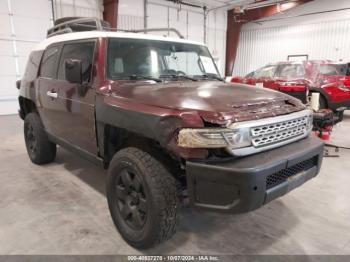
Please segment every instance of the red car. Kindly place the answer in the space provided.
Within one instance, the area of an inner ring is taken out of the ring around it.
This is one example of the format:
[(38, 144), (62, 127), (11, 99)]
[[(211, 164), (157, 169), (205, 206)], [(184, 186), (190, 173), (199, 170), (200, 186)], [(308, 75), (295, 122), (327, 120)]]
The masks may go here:
[(255, 71), (250, 73), (244, 77), (233, 77), (231, 82), (242, 83), (264, 87), (280, 91), (298, 98), (306, 104), (307, 98), (309, 92), (316, 92), (320, 93), (320, 108), (328, 108), (336, 111), (342, 108), (350, 108), (350, 75), (349, 64), (320, 60), (310, 60), (301, 62), (281, 62), (269, 64)]

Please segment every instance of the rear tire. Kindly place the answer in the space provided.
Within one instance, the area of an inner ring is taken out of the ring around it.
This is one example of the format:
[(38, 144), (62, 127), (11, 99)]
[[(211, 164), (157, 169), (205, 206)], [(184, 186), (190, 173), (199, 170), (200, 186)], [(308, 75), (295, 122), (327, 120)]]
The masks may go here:
[(107, 187), (107, 198), (111, 215), (116, 226), (121, 235), (127, 243), (136, 248), (142, 249), (151, 247), (171, 237), (176, 232), (178, 201), (175, 179), (165, 168), (161, 163), (149, 154), (136, 148), (126, 148), (118, 152), (112, 159), (108, 170)]
[(49, 141), (40, 118), (37, 113), (29, 113), (25, 116), (24, 125), (24, 135), (26, 147), (30, 160), (34, 163), (39, 165), (49, 163), (55, 160), (56, 154), (56, 144)]

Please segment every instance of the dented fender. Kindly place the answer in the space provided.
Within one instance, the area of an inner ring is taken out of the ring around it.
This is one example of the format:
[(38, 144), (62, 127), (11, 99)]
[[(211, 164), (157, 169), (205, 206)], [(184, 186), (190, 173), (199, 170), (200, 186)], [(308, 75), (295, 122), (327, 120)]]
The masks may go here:
[(199, 128), (205, 125), (196, 111), (183, 112), (178, 110), (156, 108), (151, 106), (133, 103), (129, 101), (124, 101), (121, 99), (116, 99), (110, 96), (97, 96), (96, 98), (96, 117), (97, 133), (99, 149), (99, 153), (103, 158), (104, 146), (104, 129), (106, 124), (127, 130), (138, 135), (158, 142), (163, 147), (172, 153), (179, 157), (187, 159), (198, 159), (207, 157), (208, 153), (206, 149), (198, 149), (182, 148), (177, 145), (177, 134), (180, 129), (186, 127)]

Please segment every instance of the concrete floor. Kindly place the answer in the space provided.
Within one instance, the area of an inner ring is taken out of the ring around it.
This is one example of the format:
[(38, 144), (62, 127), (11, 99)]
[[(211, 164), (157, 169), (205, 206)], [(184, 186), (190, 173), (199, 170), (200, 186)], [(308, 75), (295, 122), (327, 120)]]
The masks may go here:
[[(29, 161), (24, 146), (22, 131), (22, 121), (16, 116), (0, 116), (0, 123), (0, 238), (0, 255), (7, 254), (137, 254), (141, 253), (126, 244), (115, 229), (109, 214), (105, 196), (105, 184), (106, 172), (73, 154), (59, 148), (56, 162), (45, 166), (36, 166)], [(198, 212), (188, 208), (181, 209), (178, 233), (170, 240), (154, 249), (142, 252), (146, 254), (275, 254), (350, 254), (350, 151), (341, 150), (339, 158), (326, 158), (320, 175), (300, 188), (254, 212), (240, 215), (226, 215)], [(333, 134), (333, 142), (350, 146), (350, 113), (346, 114), (345, 121), (336, 128)]]

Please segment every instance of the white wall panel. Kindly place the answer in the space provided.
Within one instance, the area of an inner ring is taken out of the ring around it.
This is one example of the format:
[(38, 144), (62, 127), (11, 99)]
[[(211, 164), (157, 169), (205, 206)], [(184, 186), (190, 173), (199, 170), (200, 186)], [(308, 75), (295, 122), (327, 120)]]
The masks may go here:
[[(204, 17), (202, 9), (188, 7), (183, 5), (180, 9), (179, 6), (160, 0), (149, 0), (147, 7), (147, 27), (163, 27), (165, 28), (170, 27), (175, 28), (187, 38), (195, 41), (204, 42)], [(218, 66), (221, 72), (223, 72), (225, 60), (225, 56), (227, 13), (225, 10), (217, 10), (214, 12), (210, 12), (207, 21), (207, 37), (206, 42), (216, 61), (218, 61)], [(118, 17), (118, 28), (126, 30), (139, 29), (144, 28), (143, 0), (119, 0)], [(173, 32), (152, 32), (152, 34), (167, 35), (173, 37), (177, 37)]]
[(117, 25), (119, 29), (128, 30), (142, 29), (143, 27), (144, 22), (143, 17), (134, 16), (128, 15), (118, 15), (118, 20)]
[(103, 17), (102, 12), (103, 14), (103, 5), (102, 0), (54, 0), (55, 6), (55, 14), (56, 18), (73, 16), (92, 17), (96, 17), (101, 18)]
[[(2, 75), (4, 74), (0, 75), (0, 81), (1, 85), (0, 92), (0, 108), (1, 112), (5, 111), (5, 107), (4, 109), (1, 103), (3, 99), (7, 100), (7, 101), (11, 99), (13, 101), (17, 99), (14, 94), (14, 88), (16, 91), (15, 86), (16, 76), (12, 74), (13, 75)], [(14, 66), (11, 61), (9, 65), (10, 66)]]
[[(8, 10), (6, 14), (5, 11), (6, 13), (5, 9), (3, 14), (3, 10), (1, 10), (0, 17), (0, 37), (9, 37), (11, 34), (11, 30), (9, 18), (8, 12)], [(4, 1), (5, 0), (0, 0), (0, 1)]]
[[(46, 37), (46, 32), (52, 25), (52, 12), (50, 0), (0, 0), (0, 85), (0, 114), (16, 113), (18, 104), (17, 99), (18, 92), (15, 86), (15, 81), (23, 75), (29, 54), (32, 48)], [(54, 5), (56, 18), (67, 16), (92, 16), (102, 18), (103, 7), (102, 0), (54, 0)]]
[(12, 56), (13, 54), (13, 46), (12, 41), (3, 41), (5, 40), (1, 41), (0, 39), (0, 57), (5, 56)]
[[(148, 17), (147, 22), (148, 28), (155, 28), (160, 27), (167, 28), (168, 26), (168, 7), (151, 4), (148, 4), (147, 8), (148, 12)], [(161, 35), (165, 34), (162, 31)]]
[(174, 28), (175, 28), (181, 32), (187, 39), (188, 37), (188, 12), (186, 11), (182, 11), (172, 8), (170, 8), (169, 11), (169, 27)]
[(120, 0), (118, 4), (118, 20), (117, 25), (119, 29), (128, 30), (137, 29), (141, 29), (144, 27), (143, 10), (143, 0)]
[(188, 12), (188, 39), (201, 42), (204, 42), (204, 18), (203, 14), (199, 13)]
[(46, 37), (46, 31), (52, 25), (51, 10), (51, 3), (47, 0), (0, 0), (0, 61), (0, 84), (0, 114), (16, 113), (18, 105), (17, 99), (18, 93), (15, 83), (17, 79), (20, 79), (23, 73), (28, 56), (32, 47)]
[(13, 21), (15, 29), (15, 33), (17, 38), (32, 40), (40, 41), (46, 38), (46, 34), (48, 27), (49, 29), (52, 25), (52, 21), (50, 21), (50, 18), (43, 18), (41, 19), (28, 17), (18, 16), (13, 16)]
[[(35, 2), (32, 0), (11, 0), (12, 11), (15, 17), (16, 16), (29, 17), (38, 19), (43, 18), (47, 19), (51, 19), (51, 12), (46, 12), (51, 10), (51, 2), (48, 0), (35, 0)], [(35, 7), (35, 11), (34, 13), (34, 9)]]
[(206, 42), (211, 53), (216, 61), (218, 68), (222, 75), (224, 75), (225, 66), (226, 44), (226, 38), (227, 16), (227, 12), (224, 10), (217, 10), (208, 13), (210, 14), (207, 16), (207, 35)]
[[(350, 0), (344, 0), (331, 1), (327, 0), (317, 0), (292, 9), (290, 11), (260, 20), (256, 23), (249, 23), (243, 26), (240, 37), (236, 60), (234, 67), (233, 74), (242, 76), (270, 62), (282, 61), (287, 60), (288, 55), (308, 54), (310, 59), (328, 59), (338, 61), (350, 61), (350, 10), (344, 10), (342, 11), (305, 16), (299, 16), (311, 13), (350, 7)], [(273, 20), (287, 17), (294, 17), (280, 20)]]

